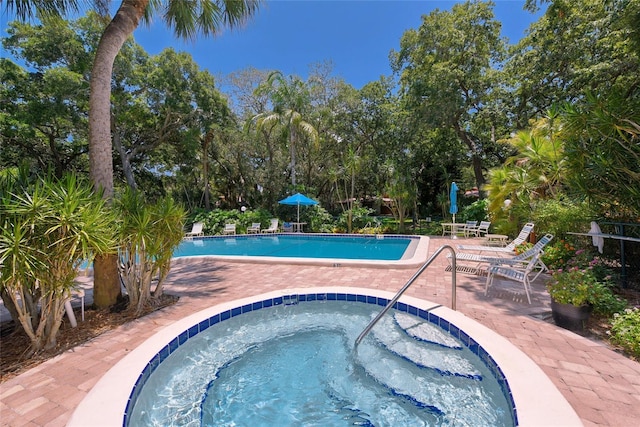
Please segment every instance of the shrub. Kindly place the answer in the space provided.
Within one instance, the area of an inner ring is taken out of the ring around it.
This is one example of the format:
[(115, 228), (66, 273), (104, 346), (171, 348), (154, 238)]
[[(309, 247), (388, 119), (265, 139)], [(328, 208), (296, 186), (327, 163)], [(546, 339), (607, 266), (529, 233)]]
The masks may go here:
[[(351, 211), (351, 228), (352, 232), (356, 230), (364, 228), (369, 227), (377, 223), (377, 220), (370, 215), (374, 212), (372, 209), (365, 207), (354, 207)], [(344, 230), (348, 230), (348, 221), (349, 211), (345, 211), (340, 214), (337, 223), (337, 227)]]
[(564, 240), (559, 240), (546, 246), (544, 253), (541, 258), (550, 270), (555, 270), (566, 267), (568, 262), (575, 256), (575, 249), (572, 244)]
[(625, 310), (623, 313), (618, 313), (614, 314), (610, 336), (612, 342), (622, 347), (626, 351), (636, 358), (640, 358), (640, 309), (636, 307), (634, 308)]
[(462, 209), (462, 217), (465, 221), (468, 220), (485, 221), (488, 217), (488, 199), (480, 199), (467, 206)]
[[(145, 308), (156, 301), (162, 295), (163, 283), (170, 269), (173, 252), (182, 240), (185, 213), (182, 207), (178, 205), (169, 197), (160, 199), (154, 204), (148, 204), (140, 192), (128, 188), (114, 201), (114, 207), (120, 218), (119, 237), (119, 254), (120, 260), (118, 267), (129, 298), (129, 310), (137, 316), (141, 314)], [(157, 279), (156, 286), (152, 288), (153, 279)]]
[(64, 305), (71, 295), (78, 268), (83, 261), (91, 259), (98, 254), (115, 253), (116, 249), (114, 236), (115, 220), (99, 194), (94, 193), (90, 183), (81, 181), (73, 175), (67, 175), (59, 180), (48, 177), (33, 183), (8, 179), (0, 183), (0, 191), (3, 195), (0, 204), (0, 289), (5, 306), (9, 309), (14, 321), (21, 326), (31, 341), (30, 353), (55, 347), (57, 333), (61, 324), (65, 309)]
[(531, 214), (531, 222), (536, 223), (536, 230), (544, 230), (544, 232), (560, 236), (564, 235), (568, 232), (579, 230), (586, 223), (588, 224), (592, 219), (594, 215), (586, 202), (576, 202), (566, 198), (559, 198), (557, 199), (549, 199), (539, 200), (535, 205)]
[(551, 276), (547, 283), (547, 289), (552, 299), (559, 303), (579, 306), (588, 304), (593, 306), (594, 312), (607, 315), (621, 311), (626, 307), (626, 302), (615, 295), (612, 290), (613, 286), (609, 270), (599, 258), (590, 258), (585, 251), (576, 251), (573, 257), (566, 261), (564, 268), (560, 268), (552, 271)]
[(195, 216), (194, 221), (202, 221), (204, 224), (204, 233), (208, 235), (221, 234), (226, 223), (234, 223), (239, 224), (243, 214), (238, 210), (229, 210), (215, 209), (208, 212), (200, 212)]
[(311, 207), (307, 208), (305, 214), (304, 218), (308, 223), (307, 230), (312, 232), (329, 233), (333, 232), (334, 224), (334, 220), (333, 218), (326, 209), (318, 205)]

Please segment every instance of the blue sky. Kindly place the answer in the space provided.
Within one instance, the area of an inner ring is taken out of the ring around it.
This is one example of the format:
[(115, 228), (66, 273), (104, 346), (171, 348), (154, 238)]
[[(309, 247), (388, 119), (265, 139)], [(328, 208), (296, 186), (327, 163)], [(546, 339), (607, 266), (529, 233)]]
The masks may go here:
[[(263, 70), (281, 70), (285, 75), (296, 74), (306, 79), (310, 65), (328, 60), (332, 61), (334, 68), (334, 76), (342, 78), (356, 88), (360, 88), (365, 84), (391, 74), (389, 51), (398, 49), (401, 37), (406, 30), (419, 28), (422, 16), (436, 9), (449, 10), (457, 1), (407, 0), (266, 0), (256, 15), (243, 27), (226, 31), (213, 38), (199, 38), (191, 43), (177, 39), (158, 17), (150, 27), (142, 25), (134, 31), (134, 38), (149, 54), (156, 54), (166, 47), (172, 47), (177, 50), (189, 52), (202, 69), (206, 69), (216, 76), (222, 76), (251, 66)], [(512, 43), (517, 42), (524, 34), (529, 25), (540, 17), (523, 10), (524, 0), (497, 0), (494, 12), (497, 19), (502, 22), (502, 34)], [(3, 6), (0, 18), (1, 35), (5, 36), (7, 18)], [(117, 8), (121, 2), (113, 0), (112, 7)]]
[[(150, 54), (158, 54), (164, 47), (172, 46), (177, 50), (189, 52), (200, 66), (215, 75), (223, 75), (249, 67), (266, 70), (281, 70), (285, 75), (294, 74), (306, 78), (310, 64), (331, 60), (334, 66), (334, 76), (340, 77), (357, 88), (391, 73), (388, 56), (392, 49), (398, 50), (401, 37), (406, 30), (419, 28), (422, 15), (428, 14), (435, 9), (450, 10), (456, 1), (394, 0), (268, 0), (261, 8), (257, 15), (243, 27), (232, 31), (227, 30), (216, 38), (201, 38), (194, 42), (185, 42), (174, 38), (172, 34), (159, 19), (149, 28), (141, 26), (134, 33), (135, 40)], [(502, 22), (504, 34), (512, 44), (520, 40), (528, 26), (538, 18), (523, 9), (524, 0), (496, 0), (495, 15)]]

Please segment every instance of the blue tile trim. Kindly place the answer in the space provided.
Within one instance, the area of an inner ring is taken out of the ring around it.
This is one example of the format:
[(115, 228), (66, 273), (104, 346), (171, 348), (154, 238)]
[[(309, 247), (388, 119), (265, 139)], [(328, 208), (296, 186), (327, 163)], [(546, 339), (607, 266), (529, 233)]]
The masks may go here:
[[(215, 315), (187, 329), (174, 338), (150, 360), (139, 376), (130, 394), (123, 417), (123, 426), (127, 427), (130, 413), (144, 385), (151, 375), (160, 364), (190, 338), (205, 330), (215, 324), (244, 313), (274, 306), (296, 304), (301, 301), (322, 301), (331, 300), (355, 302), (359, 302), (381, 306), (386, 306), (390, 300), (363, 295), (340, 293), (315, 293), (313, 294), (294, 294), (261, 301), (234, 308)], [(443, 329), (459, 340), (473, 353), (479, 357), (497, 380), (503, 393), (512, 407), (512, 417), (514, 425), (518, 425), (517, 411), (508, 382), (499, 366), (486, 350), (461, 329), (431, 312), (416, 308), (404, 303), (399, 302), (394, 305), (395, 310), (415, 315)]]

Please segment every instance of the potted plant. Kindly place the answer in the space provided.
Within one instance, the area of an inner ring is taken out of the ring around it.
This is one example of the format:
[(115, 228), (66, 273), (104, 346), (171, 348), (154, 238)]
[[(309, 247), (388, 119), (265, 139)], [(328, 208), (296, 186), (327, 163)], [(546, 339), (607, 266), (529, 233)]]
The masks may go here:
[(610, 314), (624, 309), (625, 302), (615, 296), (612, 290), (613, 285), (609, 271), (598, 257), (589, 259), (583, 255), (585, 251), (576, 251), (575, 256), (567, 263), (566, 267), (552, 271), (551, 276), (546, 285), (551, 298), (551, 306), (553, 318), (557, 325), (576, 332), (583, 332), (592, 311), (603, 314)]

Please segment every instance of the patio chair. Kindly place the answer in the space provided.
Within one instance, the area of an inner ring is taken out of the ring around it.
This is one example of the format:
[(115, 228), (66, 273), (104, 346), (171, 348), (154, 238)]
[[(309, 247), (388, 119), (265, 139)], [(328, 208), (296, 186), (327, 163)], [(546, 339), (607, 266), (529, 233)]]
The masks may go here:
[(521, 244), (526, 242), (530, 234), (534, 227), (534, 223), (525, 224), (517, 237), (504, 247), (500, 247), (481, 245), (458, 245), (458, 249), (464, 251), (478, 251), (483, 252), (488, 251), (503, 254), (513, 254), (517, 246)]
[[(531, 248), (518, 255), (511, 257), (493, 257), (472, 253), (456, 252), (456, 265), (461, 272), (468, 272), (472, 271), (477, 274), (481, 271), (480, 268), (481, 264), (486, 263), (493, 265), (506, 265), (514, 267), (524, 267), (532, 257), (543, 254), (543, 248), (555, 237), (551, 234), (547, 234), (539, 239), (537, 243)], [(533, 279), (534, 280), (543, 272), (548, 271), (547, 265), (539, 258), (537, 264), (533, 267), (539, 271)], [(465, 262), (477, 263), (474, 267), (469, 267), (464, 265)], [(452, 255), (448, 255), (449, 263)]]
[(284, 223), (283, 224), (283, 232), (294, 232), (292, 223), (286, 222)]
[(280, 221), (276, 218), (272, 218), (270, 224), (268, 228), (264, 229), (261, 230), (262, 233), (274, 233), (278, 232), (279, 222)]
[(247, 228), (247, 234), (258, 233), (260, 232), (261, 225), (258, 221), (258, 223), (252, 223), (252, 225)]
[(466, 221), (465, 225), (462, 231), (463, 231), (465, 237), (469, 237), (470, 234), (476, 234), (476, 231), (478, 226), (478, 222), (476, 221)]
[(478, 227), (476, 228), (475, 233), (477, 237), (482, 237), (482, 235), (484, 235), (488, 234), (491, 223), (490, 221), (481, 221)]
[(226, 224), (224, 229), (223, 232), (224, 235), (235, 235), (236, 233), (236, 224), (234, 223), (230, 223), (232, 224)]
[(192, 226), (192, 230), (188, 232), (186, 232), (184, 237), (186, 238), (190, 238), (196, 236), (202, 236), (204, 235), (203, 228), (203, 222), (195, 222)]
[(529, 304), (531, 304), (530, 291), (531, 281), (529, 277), (532, 272), (534, 271), (540, 260), (541, 253), (538, 253), (531, 258), (525, 266), (510, 266), (494, 264), (490, 265), (487, 269), (487, 279), (485, 283), (485, 297), (488, 293), (488, 289), (492, 286), (495, 276), (501, 276), (507, 279), (522, 283), (524, 287), (527, 298)]

